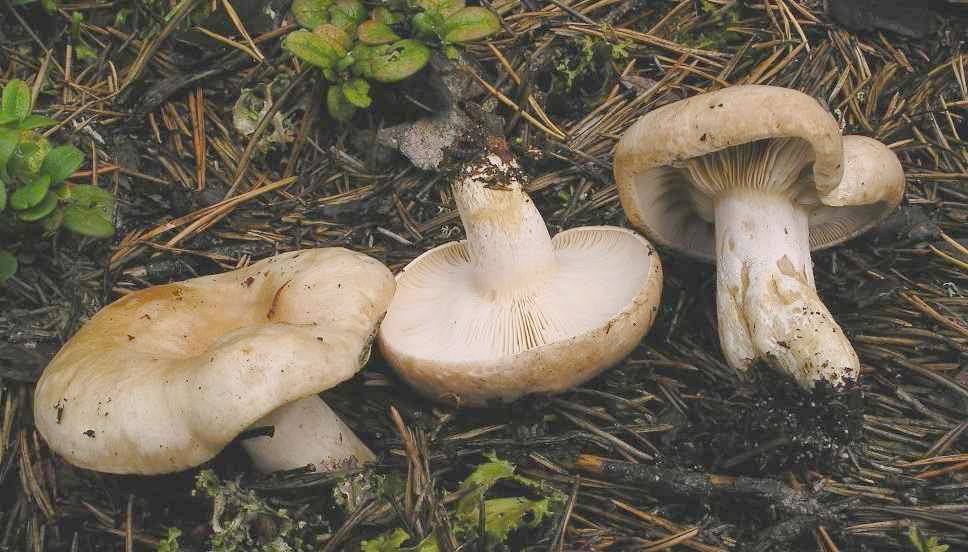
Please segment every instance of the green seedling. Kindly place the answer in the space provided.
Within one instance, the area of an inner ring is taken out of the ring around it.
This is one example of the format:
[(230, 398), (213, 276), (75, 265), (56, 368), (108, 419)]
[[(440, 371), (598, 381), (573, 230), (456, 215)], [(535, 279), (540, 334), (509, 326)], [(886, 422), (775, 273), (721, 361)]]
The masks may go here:
[[(461, 484), (456, 494), (462, 497), (447, 511), (456, 542), (460, 543), (475, 538), (480, 532), (481, 513), (480, 508), (484, 509), (484, 542), (479, 549), (494, 550), (501, 546), (513, 531), (525, 527), (537, 528), (549, 514), (564, 503), (564, 497), (555, 490), (547, 488), (538, 482), (515, 474), (515, 467), (509, 462), (491, 454), (486, 456), (488, 461), (478, 466)], [(415, 539), (403, 528), (397, 528), (361, 544), (361, 552), (438, 552), (436, 539), (432, 534), (410, 546), (405, 544)], [(532, 499), (522, 496), (484, 499), (488, 492), (500, 481), (512, 482), (530, 494), (546, 495), (542, 498)]]
[[(68, 185), (64, 181), (84, 163), (84, 154), (72, 145), (52, 146), (46, 138), (36, 133), (35, 130), (56, 125), (58, 121), (32, 113), (31, 89), (22, 80), (12, 80), (5, 85), (0, 96), (0, 213), (4, 213), (3, 225), (11, 222), (39, 223), (46, 233), (53, 233), (62, 226), (78, 234), (96, 237), (109, 237), (115, 232), (110, 222), (114, 199), (110, 193), (91, 185)], [(0, 250), (0, 283), (16, 273), (17, 265), (15, 256), (10, 252)]]
[(160, 542), (155, 552), (179, 552), (182, 550), (178, 540), (182, 533), (180, 529), (172, 527), (168, 528), (166, 536)]
[(917, 552), (947, 552), (950, 546), (939, 543), (937, 537), (923, 537), (916, 524), (911, 524), (907, 535), (912, 545)]
[(492, 12), (480, 7), (467, 7), (462, 0), (389, 0), (368, 10), (360, 0), (295, 0), (291, 11), (303, 29), (289, 34), (283, 44), (284, 48), (303, 61), (319, 69), (330, 84), (325, 96), (325, 103), (330, 116), (339, 121), (348, 121), (357, 111), (371, 107), (370, 83), (393, 84), (413, 76), (428, 64), (433, 49), (440, 48), (449, 56), (456, 56), (455, 45), (480, 39), (500, 31), (500, 22)]

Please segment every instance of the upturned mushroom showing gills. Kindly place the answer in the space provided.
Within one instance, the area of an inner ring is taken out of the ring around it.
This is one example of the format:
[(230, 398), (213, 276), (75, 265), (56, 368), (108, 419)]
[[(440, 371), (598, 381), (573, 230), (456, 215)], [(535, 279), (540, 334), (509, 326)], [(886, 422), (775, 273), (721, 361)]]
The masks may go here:
[(243, 444), (258, 469), (266, 472), (312, 465), (323, 471), (352, 460), (367, 462), (374, 455), (316, 394), (353, 377), (365, 362), (378, 325), (396, 288), (391, 272), (375, 259), (340, 248), (300, 250), (272, 257), (234, 271), (136, 291), (103, 308), (72, 337), (46, 368), (36, 387), (34, 409), (36, 425), (52, 449), (76, 466), (109, 473), (160, 474), (190, 468), (210, 459), (247, 428), (272, 426), (272, 434), (244, 439)]
[(896, 155), (882, 143), (862, 136), (841, 136), (837, 121), (813, 98), (793, 90), (769, 86), (734, 86), (666, 105), (644, 115), (622, 137), (615, 151), (614, 170), (621, 201), (631, 223), (656, 243), (699, 259), (717, 262), (717, 304), (720, 340), (727, 362), (742, 374), (760, 359), (792, 376), (802, 387), (811, 388), (821, 379), (839, 390), (859, 378), (859, 360), (850, 343), (816, 292), (810, 251), (836, 245), (869, 229), (896, 208), (904, 192), (904, 175)]
[(501, 140), (491, 140), (486, 151), (477, 159), (464, 165), (451, 187), (466, 234), (466, 241), (447, 243), (420, 255), (397, 275), (397, 291), (377, 338), (385, 358), (407, 382), (432, 399), (465, 406), (479, 406), (491, 401), (509, 401), (530, 393), (557, 393), (590, 379), (631, 352), (650, 328), (657, 310), (662, 281), (661, 263), (648, 242), (633, 231), (616, 227), (588, 227), (565, 230), (552, 239), (537, 209), (522, 188), (526, 177)]

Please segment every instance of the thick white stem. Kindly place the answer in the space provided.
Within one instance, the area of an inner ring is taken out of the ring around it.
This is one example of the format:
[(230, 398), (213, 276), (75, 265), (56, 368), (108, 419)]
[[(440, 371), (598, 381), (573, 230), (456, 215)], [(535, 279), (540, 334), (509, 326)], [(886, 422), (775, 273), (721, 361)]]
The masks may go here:
[(540, 214), (522, 187), (523, 174), (506, 149), (502, 153), (489, 153), (464, 167), (452, 186), (456, 204), (467, 236), (467, 249), (476, 272), (479, 289), (499, 293), (531, 286), (528, 283), (541, 281), (543, 276), (554, 272), (558, 268), (550, 235)]
[(366, 446), (318, 396), (314, 395), (280, 407), (254, 424), (253, 427), (274, 426), (273, 436), (259, 436), (245, 439), (242, 444), (258, 470), (266, 473), (299, 468), (312, 464), (318, 472), (332, 471), (346, 465), (354, 460), (358, 463), (370, 462), (376, 457)]
[(811, 388), (820, 379), (838, 388), (857, 380), (859, 373), (859, 361), (850, 343), (816, 293), (809, 247), (808, 212), (783, 193), (768, 194), (762, 191), (740, 188), (716, 197), (715, 216), (717, 259), (717, 301), (720, 339), (727, 361), (737, 370), (746, 371), (755, 360), (763, 360), (789, 374), (805, 388)]

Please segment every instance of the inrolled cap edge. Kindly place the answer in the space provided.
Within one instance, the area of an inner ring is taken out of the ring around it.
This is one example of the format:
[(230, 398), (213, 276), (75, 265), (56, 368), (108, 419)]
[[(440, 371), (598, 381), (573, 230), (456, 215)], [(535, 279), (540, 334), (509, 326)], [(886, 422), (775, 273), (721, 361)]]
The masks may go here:
[(811, 249), (818, 250), (837, 245), (864, 233), (889, 215), (901, 202), (905, 188), (905, 179), (903, 169), (895, 153), (883, 143), (865, 136), (852, 135), (844, 137), (844, 175), (841, 183), (827, 194), (820, 196), (821, 206), (811, 215), (810, 228)]

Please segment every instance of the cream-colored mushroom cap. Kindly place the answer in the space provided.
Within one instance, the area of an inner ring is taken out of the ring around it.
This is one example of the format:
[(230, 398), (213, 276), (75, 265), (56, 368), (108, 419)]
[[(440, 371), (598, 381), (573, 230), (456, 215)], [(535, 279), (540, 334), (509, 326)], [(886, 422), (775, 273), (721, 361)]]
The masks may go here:
[[(841, 136), (837, 122), (815, 99), (798, 91), (774, 86), (744, 85), (726, 88), (662, 106), (642, 117), (625, 133), (614, 151), (614, 172), (620, 198), (630, 223), (657, 243), (692, 257), (708, 261), (716, 260), (711, 192), (698, 183), (687, 162), (729, 148), (755, 143), (750, 149), (765, 150), (773, 140), (772, 157), (762, 168), (782, 163), (785, 154), (803, 155), (803, 161), (792, 160), (791, 170), (803, 171), (801, 201), (814, 204), (809, 217), (810, 244), (812, 251), (833, 246), (867, 231), (894, 210), (900, 202), (904, 188), (903, 171), (895, 154), (880, 142), (861, 136)], [(788, 184), (778, 179), (763, 186)], [(784, 152), (778, 146), (783, 142), (789, 143)]]
[(373, 455), (315, 395), (354, 376), (366, 360), (373, 336), (396, 287), (390, 271), (375, 259), (340, 248), (288, 252), (231, 272), (148, 288), (122, 297), (93, 316), (51, 361), (37, 384), (34, 409), (36, 425), (52, 449), (76, 466), (111, 473), (159, 474), (193, 467), (213, 457), (241, 432), (253, 425), (275, 425), (276, 437), (257, 437), (249, 450), (260, 469), (271, 470), (314, 463), (321, 467), (353, 457), (367, 461)]
[(420, 255), (397, 276), (397, 292), (378, 336), (383, 355), (405, 380), (433, 399), (474, 407), (492, 400), (509, 401), (531, 393), (557, 393), (583, 383), (631, 352), (650, 328), (658, 308), (662, 278), (661, 264), (651, 245), (633, 231), (616, 227), (587, 227), (565, 230), (552, 239), (532, 202), (522, 190), (516, 162), (500, 155), (487, 155), (480, 170), (465, 171), (454, 184), (454, 192), (468, 240), (445, 244)]
[(841, 137), (837, 122), (817, 101), (798, 91), (769, 86), (737, 86), (700, 95), (661, 107), (643, 116), (621, 138), (615, 152), (614, 171), (621, 202), (632, 225), (657, 242), (700, 259), (715, 260), (717, 268), (717, 305), (720, 340), (727, 362), (742, 374), (760, 359), (787, 373), (807, 389), (822, 380), (837, 388), (847, 387), (859, 378), (859, 360), (847, 338), (817, 294), (810, 250), (835, 245), (870, 228), (897, 206), (905, 189), (903, 171), (895, 153), (878, 141), (858, 136)]

